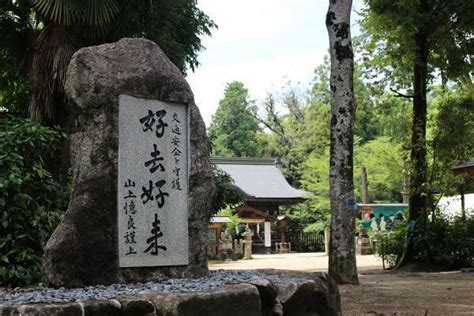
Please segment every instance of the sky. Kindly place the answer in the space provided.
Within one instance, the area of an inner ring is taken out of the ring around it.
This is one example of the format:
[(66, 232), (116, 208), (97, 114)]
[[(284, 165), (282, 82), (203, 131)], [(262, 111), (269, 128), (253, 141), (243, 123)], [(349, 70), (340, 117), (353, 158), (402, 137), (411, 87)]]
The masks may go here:
[[(187, 79), (194, 93), (196, 103), (207, 126), (209, 126), (212, 117), (218, 106), (219, 100), (223, 97), (226, 84), (233, 81), (241, 81), (249, 91), (250, 96), (259, 106), (269, 92), (277, 94), (289, 81), (298, 91), (307, 89), (313, 77), (313, 72), (317, 65), (321, 63), (328, 50), (328, 37), (325, 25), (325, 17), (328, 6), (328, 0), (198, 0), (198, 7), (213, 19), (219, 29), (212, 29), (212, 36), (202, 38), (202, 42), (206, 49), (199, 54), (198, 59), (201, 65), (192, 73), (188, 74)], [(354, 0), (352, 20), (356, 20), (354, 10), (361, 8), (361, 0)]]

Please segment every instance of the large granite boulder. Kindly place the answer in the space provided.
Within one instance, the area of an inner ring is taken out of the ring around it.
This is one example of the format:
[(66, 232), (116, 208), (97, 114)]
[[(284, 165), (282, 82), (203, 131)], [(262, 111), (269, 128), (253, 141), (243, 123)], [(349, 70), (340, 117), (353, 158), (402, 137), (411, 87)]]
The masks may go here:
[[(178, 69), (155, 43), (145, 39), (123, 39), (115, 43), (80, 49), (73, 56), (67, 72), (66, 90), (68, 109), (70, 116), (70, 147), (73, 182), (71, 199), (67, 212), (46, 245), (43, 266), (45, 278), (50, 285), (56, 286), (77, 287), (94, 284), (108, 284), (116, 282), (134, 282), (148, 280), (157, 280), (170, 277), (199, 277), (207, 274), (207, 223), (215, 187), (213, 182), (205, 126), (195, 103), (191, 89)], [(189, 264), (181, 266), (126, 268), (119, 268), (117, 226), (118, 103), (119, 95), (127, 95), (139, 98), (181, 103), (188, 106), (189, 128), (189, 192), (188, 200)]]

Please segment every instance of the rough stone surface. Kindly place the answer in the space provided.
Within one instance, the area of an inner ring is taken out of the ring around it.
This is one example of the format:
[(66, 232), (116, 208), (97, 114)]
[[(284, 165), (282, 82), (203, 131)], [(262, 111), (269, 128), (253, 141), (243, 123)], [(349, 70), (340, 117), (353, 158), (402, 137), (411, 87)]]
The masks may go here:
[(150, 316), (155, 315), (155, 308), (153, 304), (150, 300), (136, 296), (124, 296), (116, 298), (120, 303), (122, 307), (122, 316)]
[[(69, 315), (64, 311), (71, 311), (71, 316), (80, 311), (84, 315), (102, 315), (106, 316), (119, 315), (129, 316), (174, 315), (261, 315), (266, 316), (297, 315), (321, 315), (336, 316), (341, 315), (340, 301), (337, 286), (333, 280), (324, 273), (302, 273), (273, 270), (266, 273), (251, 271), (230, 271), (211, 271), (210, 277), (197, 279), (182, 279), (168, 280), (161, 283), (151, 282), (143, 284), (116, 284), (109, 286), (99, 286), (76, 289), (52, 289), (48, 288), (0, 290), (0, 316), (20, 315), (20, 311), (29, 310), (31, 315)], [(32, 302), (41, 302), (33, 306)]]
[(283, 307), (281, 303), (277, 297), (275, 300), (275, 303), (272, 309), (269, 314), (264, 314), (262, 315), (281, 316), (283, 315)]
[[(72, 129), (70, 134), (73, 187), (69, 207), (63, 219), (47, 243), (43, 263), (44, 274), (48, 283), (54, 286), (81, 287), (85, 285), (158, 280), (173, 277), (199, 277), (207, 274), (207, 221), (215, 187), (213, 183), (204, 123), (194, 102), (191, 89), (179, 71), (153, 42), (143, 39), (123, 39), (115, 43), (83, 48), (74, 54), (67, 72), (66, 91)], [(188, 104), (190, 123), (190, 155), (188, 227), (189, 237), (189, 266), (161, 267), (118, 269), (117, 234), (117, 200), (118, 98), (120, 94), (144, 98)]]
[(0, 315), (3, 316), (19, 316), (20, 314), (17, 308), (12, 306), (0, 306)]
[(179, 293), (168, 294), (142, 293), (153, 301), (157, 309), (157, 315), (176, 316), (205, 316), (209, 315), (222, 316), (239, 316), (243, 315), (250, 316), (261, 316), (261, 310), (259, 293), (256, 287), (248, 284), (235, 284), (225, 286), (221, 288), (207, 292), (177, 294)]
[(114, 300), (101, 301), (95, 300), (86, 301), (80, 302), (84, 312), (83, 316), (100, 316), (104, 315), (117, 316), (121, 316), (121, 305), (118, 301)]
[(285, 282), (274, 282), (278, 289), (278, 298), (281, 303), (283, 307), (283, 315), (305, 316), (309, 314), (310, 310), (310, 303), (312, 298), (315, 285), (315, 282), (311, 280), (301, 279), (295, 279), (293, 280), (289, 280)]
[(275, 315), (276, 310), (279, 310), (279, 308), (274, 307), (280, 303), (275, 300), (277, 299), (278, 291), (277, 287), (270, 281), (266, 279), (254, 279), (256, 280), (251, 280), (247, 283), (256, 286), (260, 296), (262, 312), (262, 315), (266, 316), (270, 316)]
[(266, 274), (268, 279), (272, 281), (278, 291), (277, 301), (281, 302), (285, 315), (317, 315), (338, 316), (342, 315), (341, 308), (341, 302), (338, 288), (336, 282), (326, 273), (318, 272), (312, 273), (292, 271), (270, 270), (259, 270)]
[(52, 305), (25, 305), (18, 308), (18, 312), (19, 312), (21, 316), (83, 316), (83, 310), (79, 304), (54, 304)]
[(311, 301), (311, 309), (322, 315), (337, 316), (342, 315), (341, 308), (341, 301), (336, 281), (330, 277), (327, 273), (316, 273), (312, 275), (312, 278), (315, 282), (315, 288), (313, 294), (313, 298)]

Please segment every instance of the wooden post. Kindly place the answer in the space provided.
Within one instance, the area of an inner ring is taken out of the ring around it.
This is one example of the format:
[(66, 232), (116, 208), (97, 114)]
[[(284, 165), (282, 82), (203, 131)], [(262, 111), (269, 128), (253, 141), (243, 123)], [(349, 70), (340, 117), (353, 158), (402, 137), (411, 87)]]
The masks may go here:
[(368, 195), (368, 187), (367, 170), (365, 166), (361, 167), (361, 195), (362, 201), (364, 204), (368, 203), (369, 200)]
[(460, 189), (461, 207), (461, 219), (463, 222), (466, 221), (465, 203), (465, 197), (464, 188), (464, 184), (462, 184), (460, 185)]
[(325, 250), (325, 254), (328, 255), (329, 255), (329, 250), (330, 234), (330, 228), (328, 227), (327, 226), (324, 230), (324, 234)]
[(269, 254), (271, 253), (271, 223), (268, 221), (267, 220), (264, 224), (264, 242), (266, 253)]

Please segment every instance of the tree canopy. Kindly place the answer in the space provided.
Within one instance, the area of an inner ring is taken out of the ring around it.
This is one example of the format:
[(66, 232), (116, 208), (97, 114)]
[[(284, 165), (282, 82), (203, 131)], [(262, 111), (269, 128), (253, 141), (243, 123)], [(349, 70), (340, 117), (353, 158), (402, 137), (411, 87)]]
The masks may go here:
[[(443, 84), (448, 80), (469, 74), (472, 68), (469, 58), (474, 52), (472, 36), (474, 29), (474, 20), (472, 16), (474, 9), (474, 3), (467, 1), (454, 1), (420, 0), (415, 1), (401, 0), (396, 1), (386, 0), (365, 0), (367, 7), (363, 23), (364, 27), (370, 32), (369, 47), (372, 51), (377, 50), (385, 58), (385, 62), (378, 61), (378, 65), (389, 65), (392, 70), (402, 69), (401, 73), (408, 73), (408, 69), (412, 69), (411, 81), (412, 85), (409, 96), (396, 92), (400, 96), (411, 98), (413, 102), (412, 127), (411, 134), (411, 167), (409, 209), (409, 218), (413, 227), (426, 224), (432, 206), (429, 200), (432, 193), (429, 185), (428, 172), (426, 128), (427, 122), (427, 98), (428, 84), (433, 73), (432, 69), (436, 68), (440, 71)], [(414, 251), (413, 238), (409, 238), (407, 249), (401, 264), (405, 264), (414, 260)], [(397, 79), (398, 83), (407, 81)]]
[(193, 70), (198, 66), (197, 55), (203, 48), (200, 35), (210, 35), (211, 29), (217, 27), (212, 20), (198, 8), (196, 2), (192, 0), (125, 1), (115, 0), (89, 1), (82, 3), (70, 0), (64, 1), (36, 0), (32, 1), (18, 1), (8, 0), (0, 3), (0, 26), (2, 33), (0, 40), (0, 57), (3, 76), (0, 82), (0, 93), (4, 106), (26, 113), (25, 95), (29, 96), (28, 115), (36, 121), (49, 124), (64, 123), (66, 114), (63, 105), (63, 88), (67, 66), (73, 53), (81, 47), (115, 41), (123, 37), (145, 37), (157, 43), (181, 71)]
[(252, 109), (253, 103), (249, 98), (248, 91), (241, 82), (235, 81), (226, 85), (224, 96), (220, 101), (218, 108), (209, 127), (209, 136), (212, 143), (212, 154), (216, 156), (229, 157), (257, 157), (260, 153), (259, 138), (260, 128), (258, 122), (252, 114)]

